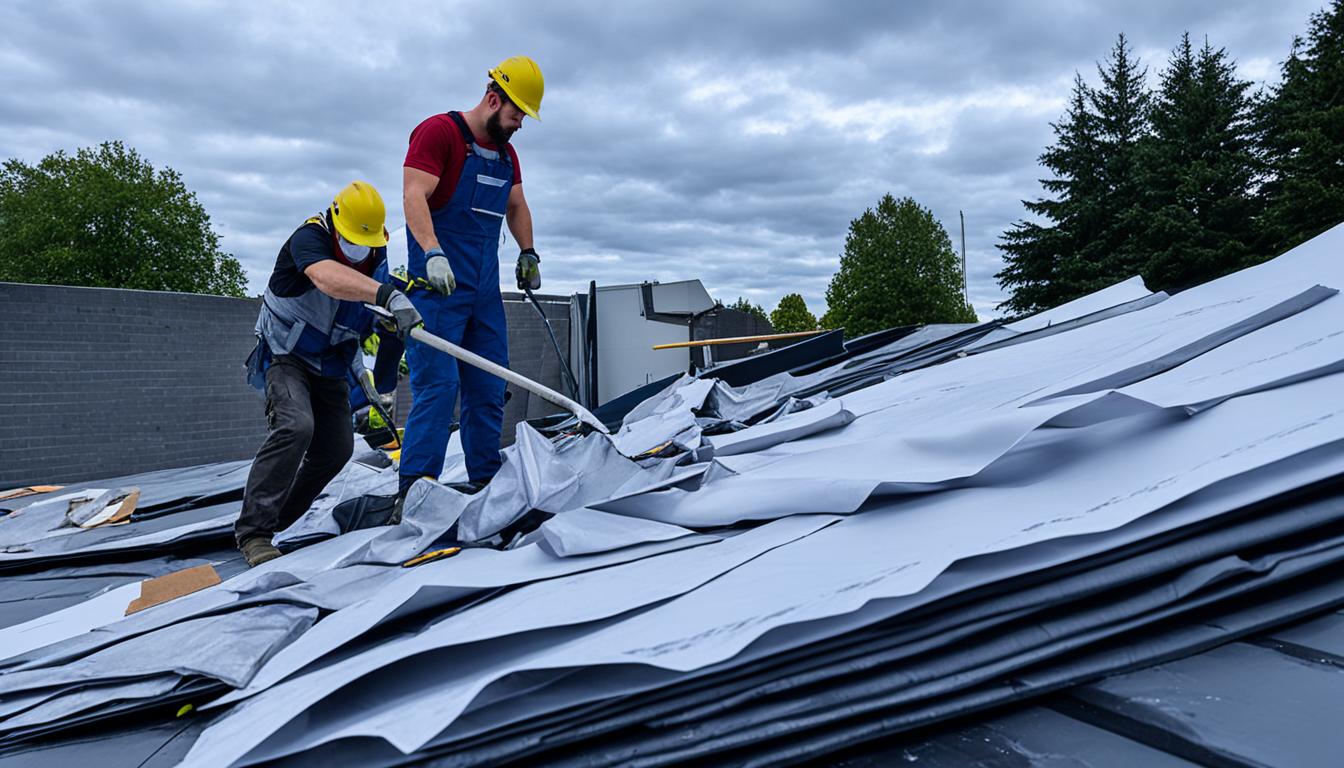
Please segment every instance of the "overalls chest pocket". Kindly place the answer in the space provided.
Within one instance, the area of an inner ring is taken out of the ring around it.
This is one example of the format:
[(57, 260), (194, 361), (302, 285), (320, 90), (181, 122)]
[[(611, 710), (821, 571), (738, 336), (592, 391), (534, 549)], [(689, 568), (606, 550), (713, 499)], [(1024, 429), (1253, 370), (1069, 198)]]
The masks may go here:
[(475, 175), (471, 201), (472, 210), (476, 213), (500, 219), (505, 217), (509, 194), (511, 187), (511, 177), (503, 174), (511, 169), (504, 167), (484, 169)]
[(499, 225), (505, 217), (509, 195), (512, 186), (513, 174), (512, 163), (500, 156), (483, 156), (475, 146), (470, 146), (459, 183), (470, 185), (468, 204), (480, 223), (488, 228)]

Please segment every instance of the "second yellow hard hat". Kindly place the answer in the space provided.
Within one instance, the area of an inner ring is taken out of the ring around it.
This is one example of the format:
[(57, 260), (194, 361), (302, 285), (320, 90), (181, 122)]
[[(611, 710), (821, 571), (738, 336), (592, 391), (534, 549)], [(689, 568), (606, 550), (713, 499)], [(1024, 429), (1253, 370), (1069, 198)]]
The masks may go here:
[(379, 193), (372, 185), (362, 181), (354, 181), (341, 190), (335, 197), (331, 206), (333, 224), (339, 233), (351, 243), (372, 247), (386, 246), (390, 238), (385, 228), (385, 205)]

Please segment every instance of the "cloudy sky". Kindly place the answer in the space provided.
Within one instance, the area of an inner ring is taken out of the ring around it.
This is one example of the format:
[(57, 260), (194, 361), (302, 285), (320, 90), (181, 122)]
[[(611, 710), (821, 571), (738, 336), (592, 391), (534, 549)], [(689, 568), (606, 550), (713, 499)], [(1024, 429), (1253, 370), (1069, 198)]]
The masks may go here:
[[(390, 204), (388, 225), (405, 258), (400, 199), (401, 166), (410, 130), (427, 115), (476, 104), (490, 67), (508, 55), (527, 54), (538, 60), (548, 83), (540, 123), (529, 120), (515, 137), (535, 224), (546, 292), (569, 292), (587, 285), (698, 278), (725, 303), (741, 294), (771, 310), (783, 294), (798, 291), (818, 315), (850, 221), (886, 193), (911, 196), (931, 209), (957, 241), (959, 210), (965, 210), (971, 299), (983, 319), (997, 314), (998, 235), (1024, 213), (1019, 200), (1038, 196), (1038, 156), (1050, 140), (1076, 70), (1095, 83), (1095, 65), (1123, 30), (1154, 77), (1184, 30), (1229, 50), (1247, 80), (1272, 84), (1292, 41), (1324, 0), (1231, 0), (1019, 3), (734, 1), (501, 3), (75, 2), (6, 2), (0, 10), (0, 156), (34, 162), (51, 152), (121, 139), (157, 165), (178, 169), (206, 207), (225, 246), (247, 268), (253, 292), (261, 290), (279, 247), (293, 229), (354, 177), (374, 182)], [(500, 254), (511, 266), (517, 247), (509, 241)]]

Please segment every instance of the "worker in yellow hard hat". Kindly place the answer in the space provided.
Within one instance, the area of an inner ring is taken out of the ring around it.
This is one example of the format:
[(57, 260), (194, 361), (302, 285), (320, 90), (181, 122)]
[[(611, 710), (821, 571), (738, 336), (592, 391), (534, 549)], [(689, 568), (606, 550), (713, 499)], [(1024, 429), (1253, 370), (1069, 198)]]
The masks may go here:
[[(413, 130), (403, 169), (403, 200), (407, 231), (409, 277), (426, 281), (431, 288), (408, 292), (423, 316), (428, 331), (503, 366), (508, 364), (505, 316), (501, 295), (498, 250), (505, 223), (520, 249), (514, 276), (519, 289), (540, 288), (539, 257), (534, 247), (532, 218), (523, 190), (518, 156), (510, 141), (527, 116), (538, 120), (545, 83), (540, 68), (530, 57), (515, 56), (490, 69), (481, 102), (468, 111), (433, 115)], [(411, 344), (407, 349), (412, 397), (400, 467), (402, 495), (420, 476), (439, 477), (460, 387), (461, 403), (460, 433), (470, 482), (479, 487), (496, 475), (501, 463), (499, 453), (504, 404), (505, 381), (421, 345)]]
[(251, 467), (235, 532), (237, 543), (251, 566), (279, 557), (271, 536), (294, 522), (347, 462), (353, 451), (349, 383), (353, 368), (364, 369), (359, 344), (373, 329), (375, 317), (364, 304), (375, 304), (387, 311), (394, 342), (382, 344), (399, 357), (400, 350), (391, 350), (422, 318), (406, 295), (389, 283), (386, 262), (385, 204), (377, 190), (366, 182), (356, 181), (341, 189), (327, 209), (306, 220), (282, 245), (267, 285), (255, 330), (258, 342), (248, 362), (249, 381), (265, 394), (269, 431)]

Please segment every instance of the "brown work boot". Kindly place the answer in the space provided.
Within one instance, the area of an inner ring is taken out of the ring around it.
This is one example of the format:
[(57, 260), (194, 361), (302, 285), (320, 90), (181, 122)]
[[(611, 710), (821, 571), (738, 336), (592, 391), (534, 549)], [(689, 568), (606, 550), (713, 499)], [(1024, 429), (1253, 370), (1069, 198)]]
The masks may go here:
[(247, 538), (239, 547), (250, 567), (254, 567), (279, 557), (282, 553), (274, 547), (269, 537), (258, 537)]

